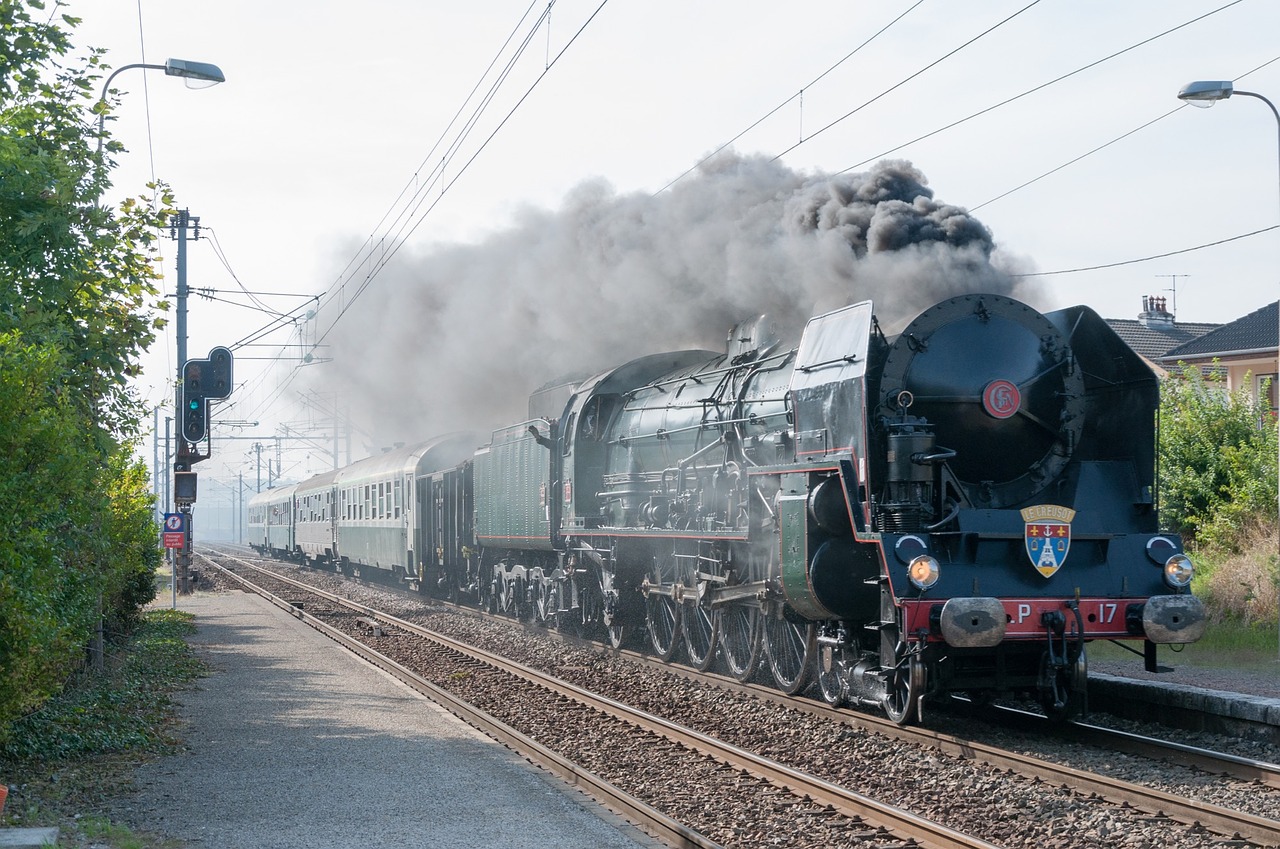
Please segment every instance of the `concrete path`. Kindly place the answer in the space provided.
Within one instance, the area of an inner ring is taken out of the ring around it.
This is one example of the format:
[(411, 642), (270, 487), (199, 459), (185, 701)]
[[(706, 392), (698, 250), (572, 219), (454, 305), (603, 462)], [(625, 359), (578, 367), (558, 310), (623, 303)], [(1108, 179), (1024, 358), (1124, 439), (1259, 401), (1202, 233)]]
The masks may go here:
[(399, 682), (341, 650), (332, 641), (256, 596), (236, 591), (179, 598), (178, 607), (195, 613), (198, 630), (193, 642), (215, 671), (194, 690), (179, 694), (190, 751), (142, 767), (137, 775), (141, 793), (119, 819), (134, 827), (221, 849), (345, 849), (349, 847), (580, 847), (584, 849), (626, 849), (661, 845), (557, 780), (535, 768)]

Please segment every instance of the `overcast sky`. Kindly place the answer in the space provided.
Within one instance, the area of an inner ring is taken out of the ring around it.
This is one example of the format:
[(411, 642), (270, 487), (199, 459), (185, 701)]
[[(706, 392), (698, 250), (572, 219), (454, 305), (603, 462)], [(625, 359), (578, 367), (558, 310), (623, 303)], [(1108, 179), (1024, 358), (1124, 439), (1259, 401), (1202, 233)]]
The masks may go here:
[[(324, 368), (351, 378), (359, 370), (359, 333), (377, 333), (378, 314), (403, 322), (432, 307), (413, 288), (420, 264), (451, 256), (451, 268), (473, 267), (506, 244), (530, 252), (530, 224), (658, 193), (730, 139), (736, 155), (804, 176), (866, 171), (882, 158), (909, 160), (941, 202), (967, 209), (991, 231), (1001, 269), (1049, 273), (1018, 293), (1042, 310), (1083, 303), (1109, 318), (1135, 318), (1145, 294), (1165, 295), (1183, 321), (1230, 321), (1280, 297), (1280, 229), (1178, 256), (1090, 271), (1065, 272), (1181, 251), (1280, 224), (1277, 120), (1260, 100), (1239, 96), (1208, 109), (1178, 108), (1177, 90), (1192, 79), (1223, 79), (1280, 101), (1280, 18), (1275, 0), (1026, 0), (857, 2), (728, 0), (559, 0), (536, 31), (546, 3), (380, 0), (350, 3), (228, 0), (206, 4), (127, 0), (70, 0), (69, 11), (84, 18), (75, 43), (106, 48), (111, 66), (178, 57), (216, 63), (228, 82), (195, 92), (155, 71), (126, 70), (113, 85), (124, 92), (110, 131), (128, 148), (116, 173), (115, 198), (138, 193), (152, 174), (166, 181), (211, 235), (189, 248), (189, 282), (243, 304), (233, 289), (335, 297), (301, 335), (335, 345), (344, 362), (299, 369), (270, 346), (237, 349), (237, 397), (218, 414), (268, 423), (299, 420), (296, 392), (325, 385)], [(192, 298), (189, 354), (248, 338), (270, 318), (252, 309)], [(171, 332), (158, 343), (142, 387), (156, 401), (175, 366)], [(399, 343), (369, 350), (369, 371), (402, 373), (418, 354)], [(529, 43), (435, 180), (451, 145), (525, 37)], [(484, 298), (469, 319), (449, 314), (480, 347), (487, 343)], [(305, 353), (297, 335), (282, 330), (262, 340)], [(739, 212), (730, 200), (706, 211), (732, 226)], [(167, 291), (176, 288), (173, 243), (166, 243)], [(303, 304), (301, 298), (261, 296), (281, 312)], [(296, 460), (297, 474), (324, 470), (319, 456)], [(526, 351), (556, 342), (529, 326)], [(338, 313), (363, 288), (359, 305), (329, 330)], [(380, 247), (373, 260), (360, 249), (372, 235)], [(238, 448), (226, 452), (228, 470), (241, 463)], [(547, 279), (546, 298), (556, 298), (558, 281)], [(405, 222), (388, 231), (387, 212)]]

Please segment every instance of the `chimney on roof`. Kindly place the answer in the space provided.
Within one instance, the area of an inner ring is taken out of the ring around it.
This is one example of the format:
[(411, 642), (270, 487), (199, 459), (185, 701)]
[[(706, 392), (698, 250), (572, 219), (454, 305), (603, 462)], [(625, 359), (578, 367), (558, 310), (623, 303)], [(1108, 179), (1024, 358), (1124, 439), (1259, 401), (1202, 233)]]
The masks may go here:
[(1167, 311), (1167, 299), (1163, 296), (1149, 296), (1143, 296), (1143, 309), (1138, 318), (1143, 326), (1153, 329), (1172, 329), (1175, 324), (1175, 316)]

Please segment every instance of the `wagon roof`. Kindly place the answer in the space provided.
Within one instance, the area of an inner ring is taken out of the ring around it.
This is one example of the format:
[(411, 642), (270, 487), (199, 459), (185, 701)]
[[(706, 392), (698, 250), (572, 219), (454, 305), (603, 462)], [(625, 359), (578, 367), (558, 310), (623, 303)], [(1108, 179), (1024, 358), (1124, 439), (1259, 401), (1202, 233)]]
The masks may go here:
[(418, 475), (426, 474), (453, 466), (470, 456), (482, 441), (470, 433), (454, 433), (436, 437), (427, 441), (399, 448), (356, 462), (339, 471), (333, 480), (336, 484), (345, 485), (398, 473)]
[(299, 485), (297, 484), (288, 484), (290, 485), (278, 486), (257, 493), (251, 497), (248, 503), (250, 507), (260, 504), (269, 504), (292, 499)]

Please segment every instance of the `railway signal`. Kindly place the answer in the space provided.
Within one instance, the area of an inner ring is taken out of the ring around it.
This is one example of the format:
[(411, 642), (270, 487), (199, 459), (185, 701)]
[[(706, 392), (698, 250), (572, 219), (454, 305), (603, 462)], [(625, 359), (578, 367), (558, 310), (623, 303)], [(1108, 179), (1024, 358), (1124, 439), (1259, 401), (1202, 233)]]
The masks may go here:
[(202, 441), (208, 433), (209, 417), (209, 401), (227, 398), (233, 391), (233, 354), (227, 347), (219, 346), (212, 349), (207, 358), (188, 360), (183, 369), (181, 434), (187, 441), (195, 443)]

